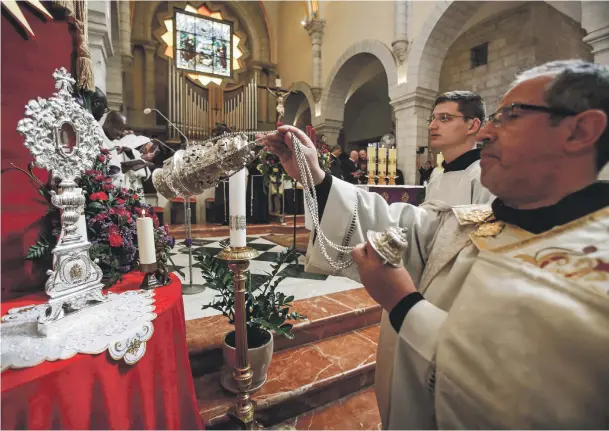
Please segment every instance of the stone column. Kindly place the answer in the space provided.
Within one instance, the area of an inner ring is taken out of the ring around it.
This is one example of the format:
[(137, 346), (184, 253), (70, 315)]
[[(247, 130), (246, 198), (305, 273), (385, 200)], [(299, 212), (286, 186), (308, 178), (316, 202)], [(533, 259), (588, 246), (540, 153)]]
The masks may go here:
[(316, 103), (320, 101), (323, 86), (322, 81), (322, 51), (323, 31), (326, 23), (325, 20), (317, 18), (313, 18), (305, 24), (305, 28), (312, 39), (312, 53), (313, 79), (311, 89)]
[(591, 46), (595, 63), (609, 65), (609, 3), (605, 2), (598, 2), (586, 1), (582, 3), (582, 26), (589, 34), (582, 39)]
[(114, 53), (111, 39), (112, 35), (110, 7), (110, 2), (106, 0), (104, 1), (91, 1), (87, 3), (88, 11), (88, 33), (89, 47), (93, 64), (94, 74), (94, 85), (99, 88), (106, 94), (106, 80), (108, 60)]
[(131, 64), (133, 58), (131, 50), (131, 29), (130, 6), (130, 1), (119, 1), (118, 4), (119, 9), (118, 12), (119, 21), (120, 43), (120, 53), (123, 58), (127, 57), (131, 59)]
[(410, 185), (414, 185), (418, 184), (418, 172), (416, 166), (416, 152), (419, 146), (428, 146), (428, 131), (426, 121), (430, 114), (432, 106), (437, 94), (435, 90), (417, 88), (416, 91), (397, 96), (391, 98), (391, 104), (394, 110), (396, 125), (396, 142), (398, 161), (398, 168), (403, 172), (405, 184)]
[[(143, 45), (145, 57), (145, 87), (144, 98), (145, 108), (156, 108), (155, 85), (155, 71), (156, 45), (152, 44), (147, 44)], [(149, 126), (154, 127), (156, 124), (156, 115), (148, 115), (146, 122)]]
[(410, 2), (409, 0), (395, 0), (395, 31), (394, 40), (392, 43), (393, 52), (401, 65), (406, 60), (408, 47), (408, 25)]
[[(609, 65), (609, 3), (605, 2), (598, 2), (586, 1), (582, 3), (582, 26), (589, 34), (582, 39), (591, 46), (594, 57), (594, 62), (600, 64)], [(604, 180), (609, 180), (609, 164), (599, 173), (599, 179)]]
[(108, 102), (108, 106), (110, 110), (123, 111), (123, 83), (122, 62), (120, 52), (119, 12), (117, 2), (110, 2), (111, 38), (114, 55), (108, 58), (108, 63), (106, 75), (106, 94)]
[(122, 87), (124, 91), (123, 98), (124, 104), (123, 111), (127, 116), (129, 121), (129, 114), (128, 109), (133, 107), (133, 64), (133, 56), (131, 46), (131, 30), (130, 5), (130, 1), (118, 1), (118, 6), (119, 50), (121, 59), (123, 79), (122, 80), (123, 84)]
[(324, 134), (326, 144), (331, 147), (337, 144), (340, 131), (343, 127), (343, 122), (341, 121), (328, 119), (323, 123), (321, 123), (314, 126), (318, 135)]

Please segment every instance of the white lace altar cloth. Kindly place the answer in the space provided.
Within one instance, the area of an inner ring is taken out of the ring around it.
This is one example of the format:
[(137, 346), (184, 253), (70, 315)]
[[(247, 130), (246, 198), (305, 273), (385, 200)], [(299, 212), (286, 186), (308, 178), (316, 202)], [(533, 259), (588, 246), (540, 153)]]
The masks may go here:
[(79, 353), (90, 354), (98, 354), (107, 350), (114, 360), (123, 360), (128, 364), (134, 364), (142, 358), (146, 350), (146, 341), (150, 339), (154, 330), (152, 322), (157, 316), (154, 312), (154, 291), (132, 290), (117, 294), (107, 293), (108, 300), (82, 312), (72, 321), (45, 338), (37, 333), (37, 318), (47, 310), (47, 304), (25, 306), (11, 309), (2, 319), (0, 330), (1, 354), (0, 364), (2, 372), (8, 368), (22, 368), (35, 366), (45, 361), (53, 361), (67, 359)]

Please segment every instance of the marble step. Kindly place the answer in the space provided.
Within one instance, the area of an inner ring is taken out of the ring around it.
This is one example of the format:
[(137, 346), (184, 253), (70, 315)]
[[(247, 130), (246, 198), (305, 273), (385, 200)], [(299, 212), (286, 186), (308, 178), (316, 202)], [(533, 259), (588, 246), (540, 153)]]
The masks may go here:
[[(268, 214), (271, 222), (282, 222), (282, 213), (277, 213), (272, 212)], [(292, 226), (294, 222), (294, 214), (283, 214), (283, 222), (288, 224), (288, 225)], [(296, 219), (297, 225), (300, 223), (304, 224), (305, 217), (304, 214), (296, 214)]]
[[(293, 330), (295, 338), (290, 340), (284, 337), (275, 338), (274, 343), (275, 352), (279, 351), (369, 326), (380, 322), (381, 307), (372, 300), (363, 287), (294, 301), (292, 309), (306, 316), (307, 320), (295, 322)], [(233, 327), (224, 316), (217, 315), (208, 317), (186, 321), (186, 336), (192, 371), (195, 377), (219, 370), (223, 364), (222, 353), (222, 344), (226, 333), (232, 331)]]
[[(289, 234), (293, 233), (293, 224), (287, 224), (283, 225), (277, 222), (262, 224), (248, 224), (246, 228), (249, 235), (276, 234)], [(200, 238), (229, 236), (229, 228), (227, 225), (213, 224), (198, 224), (192, 226), (192, 238)], [(169, 225), (169, 233), (177, 239), (182, 239), (186, 238), (184, 225)], [(297, 219), (296, 234), (309, 232), (304, 225), (304, 221), (300, 222)]]
[(374, 387), (369, 387), (356, 393), (350, 394), (340, 399), (320, 407), (314, 410), (286, 421), (279, 425), (276, 429), (315, 430), (380, 430), (382, 426), (377, 404)]
[[(378, 324), (281, 351), (275, 353), (267, 373), (267, 380), (262, 389), (251, 395), (256, 407), (256, 417), (264, 426), (269, 427), (306, 413), (372, 385), (374, 380), (376, 352), (380, 328)], [(224, 390), (220, 384), (221, 370), (195, 379), (195, 390), (200, 414), (206, 429), (229, 429), (227, 413), (235, 401), (235, 395)]]

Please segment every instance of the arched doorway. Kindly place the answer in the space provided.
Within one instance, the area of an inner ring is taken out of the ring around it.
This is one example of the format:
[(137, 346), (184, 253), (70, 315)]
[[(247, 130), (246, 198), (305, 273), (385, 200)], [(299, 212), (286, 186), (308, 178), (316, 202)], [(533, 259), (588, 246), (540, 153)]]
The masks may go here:
[[(337, 143), (340, 131), (344, 128), (344, 143), (363, 141), (368, 137), (374, 137), (382, 127), (384, 133), (389, 133), (391, 126), (391, 111), (388, 94), (389, 87), (396, 85), (397, 74), (395, 60), (390, 49), (380, 41), (372, 40), (364, 40), (353, 45), (340, 57), (329, 76), (327, 85), (321, 99), (321, 115), (316, 118), (318, 130), (326, 136), (326, 141), (330, 146)], [(383, 115), (387, 118), (379, 122), (378, 118)], [(383, 108), (373, 110), (374, 106)]]

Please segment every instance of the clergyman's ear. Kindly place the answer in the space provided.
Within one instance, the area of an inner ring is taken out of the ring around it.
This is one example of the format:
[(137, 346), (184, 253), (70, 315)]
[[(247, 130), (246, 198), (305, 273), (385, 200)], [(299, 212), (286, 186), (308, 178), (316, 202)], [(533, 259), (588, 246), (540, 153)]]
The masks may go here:
[(570, 133), (565, 150), (574, 153), (594, 148), (597, 142), (608, 127), (608, 120), (607, 115), (604, 111), (597, 109), (589, 109), (573, 117), (569, 117), (564, 119), (567, 123), (570, 129)]

